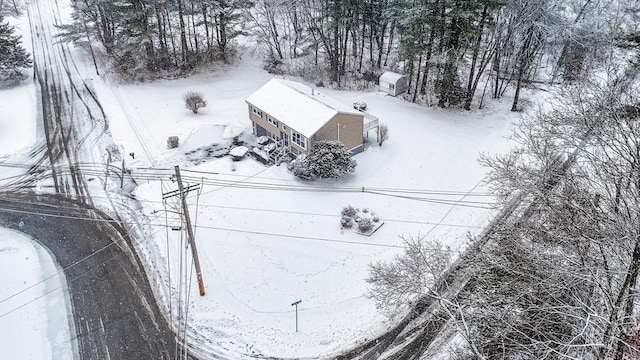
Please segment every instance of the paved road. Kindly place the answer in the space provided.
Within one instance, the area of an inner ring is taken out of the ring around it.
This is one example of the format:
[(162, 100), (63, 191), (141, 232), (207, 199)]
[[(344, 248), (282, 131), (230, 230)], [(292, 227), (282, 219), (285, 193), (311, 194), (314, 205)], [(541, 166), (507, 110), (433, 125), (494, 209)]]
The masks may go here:
[(119, 226), (103, 214), (80, 203), (50, 196), (21, 195), (0, 193), (0, 225), (22, 232), (38, 240), (51, 251), (64, 271), (72, 305), (76, 336), (81, 359), (174, 359), (177, 347), (173, 333), (159, 310), (139, 259), (132, 251), (130, 241)]
[(29, 20), (33, 52), (34, 78), (38, 99), (38, 112), (39, 130), (42, 134), (42, 139), (27, 153), (14, 156), (11, 162), (17, 167), (23, 165), (25, 170), (21, 176), (15, 176), (9, 181), (2, 182), (3, 188), (20, 189), (37, 187), (92, 204), (91, 198), (86, 180), (86, 174), (95, 175), (96, 171), (103, 173), (107, 159), (117, 161), (120, 155), (110, 136), (108, 120), (104, 111), (93, 90), (90, 77), (96, 75), (77, 65), (70, 44), (59, 41), (57, 25), (64, 23), (61, 15), (58, 2), (47, 0), (33, 0), (25, 6)]

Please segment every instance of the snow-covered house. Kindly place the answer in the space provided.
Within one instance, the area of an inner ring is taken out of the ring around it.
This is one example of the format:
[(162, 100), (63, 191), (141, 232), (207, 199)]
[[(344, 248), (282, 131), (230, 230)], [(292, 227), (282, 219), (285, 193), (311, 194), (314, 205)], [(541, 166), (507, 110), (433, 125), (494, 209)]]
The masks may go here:
[(378, 119), (370, 114), (356, 110), (329, 97), (317, 90), (297, 82), (276, 79), (272, 79), (245, 100), (248, 105), (249, 115), (253, 128), (253, 134), (259, 137), (265, 136), (271, 139), (277, 146), (269, 148), (269, 160), (275, 162), (277, 158), (289, 152), (298, 155), (307, 153), (314, 141), (329, 140), (340, 140), (354, 155), (364, 150), (364, 137), (370, 129), (378, 130)]
[(407, 83), (406, 78), (404, 75), (389, 71), (385, 71), (379, 78), (379, 91), (385, 92), (386, 94), (394, 96), (401, 94), (407, 90)]

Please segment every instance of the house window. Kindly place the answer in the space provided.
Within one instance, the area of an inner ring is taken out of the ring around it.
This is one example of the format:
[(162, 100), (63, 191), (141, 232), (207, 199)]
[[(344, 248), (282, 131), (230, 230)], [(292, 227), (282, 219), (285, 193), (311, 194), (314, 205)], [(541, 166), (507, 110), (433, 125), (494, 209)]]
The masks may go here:
[(305, 137), (300, 134), (296, 132), (292, 132), (292, 141), (304, 149), (306, 149), (307, 145), (307, 141), (306, 137)]
[(393, 85), (395, 84), (389, 84), (389, 88), (392, 90), (393, 90), (395, 86)]
[(286, 131), (287, 130), (287, 126), (283, 124), (282, 127), (282, 129)]
[(267, 115), (267, 118), (268, 122), (277, 127), (278, 127), (278, 120), (269, 115)]
[(268, 131), (266, 131), (266, 135), (267, 137), (272, 139), (276, 141), (280, 139), (279, 138), (278, 139), (277, 134), (272, 133)]
[(257, 108), (253, 106), (250, 108), (252, 108), (252, 112), (257, 115), (257, 116), (262, 117), (262, 111)]

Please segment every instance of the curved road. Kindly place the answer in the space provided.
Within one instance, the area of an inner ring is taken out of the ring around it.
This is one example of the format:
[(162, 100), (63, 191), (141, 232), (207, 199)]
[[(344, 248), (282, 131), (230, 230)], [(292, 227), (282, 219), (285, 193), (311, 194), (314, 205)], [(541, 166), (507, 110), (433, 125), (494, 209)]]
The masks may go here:
[(81, 203), (51, 196), (21, 195), (0, 193), (0, 225), (26, 234), (38, 240), (53, 253), (64, 272), (72, 305), (77, 345), (82, 359), (173, 359), (177, 353), (178, 345), (168, 324), (158, 308), (140, 260), (132, 250), (130, 239), (119, 225), (104, 214)]

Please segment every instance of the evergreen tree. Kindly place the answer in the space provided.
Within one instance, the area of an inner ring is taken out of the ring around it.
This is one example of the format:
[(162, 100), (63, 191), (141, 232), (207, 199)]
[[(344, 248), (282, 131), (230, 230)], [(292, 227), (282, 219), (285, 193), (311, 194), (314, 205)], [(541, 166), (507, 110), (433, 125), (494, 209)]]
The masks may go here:
[(29, 55), (21, 44), (21, 36), (14, 34), (15, 28), (10, 25), (1, 18), (0, 19), (0, 83), (10, 81), (17, 81), (26, 78), (26, 75), (21, 70), (31, 67), (32, 62)]
[(318, 177), (323, 178), (338, 178), (345, 174), (353, 172), (357, 164), (351, 157), (349, 150), (340, 141), (334, 140), (329, 141), (317, 141), (312, 144), (309, 154), (295, 164), (293, 170), (295, 175), (303, 179), (308, 180)]

